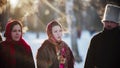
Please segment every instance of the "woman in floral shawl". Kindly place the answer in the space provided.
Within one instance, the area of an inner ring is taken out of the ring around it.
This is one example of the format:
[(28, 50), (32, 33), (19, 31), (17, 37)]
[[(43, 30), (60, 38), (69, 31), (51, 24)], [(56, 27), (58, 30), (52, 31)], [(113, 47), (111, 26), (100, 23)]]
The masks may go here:
[(6, 37), (6, 40), (1, 42), (0, 45), (0, 68), (35, 68), (34, 62), (31, 49), (30, 47), (25, 41), (22, 37), (22, 24), (21, 26), (20, 21), (16, 20), (12, 20), (7, 23), (5, 32), (4, 36)]
[(37, 61), (37, 68), (74, 68), (74, 58), (72, 52), (66, 43), (61, 39), (62, 35), (62, 26), (56, 21), (54, 20), (49, 23), (48, 24), (46, 30), (48, 37), (48, 39), (47, 39), (43, 42), (41, 46), (38, 50), (36, 59)]

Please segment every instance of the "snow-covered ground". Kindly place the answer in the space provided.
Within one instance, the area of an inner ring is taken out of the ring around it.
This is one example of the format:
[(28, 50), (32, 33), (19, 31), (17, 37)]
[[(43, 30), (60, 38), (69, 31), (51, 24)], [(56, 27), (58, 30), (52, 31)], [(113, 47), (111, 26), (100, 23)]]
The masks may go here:
[[(83, 68), (84, 64), (87, 51), (90, 41), (91, 37), (90, 33), (87, 31), (82, 31), (81, 38), (78, 38), (77, 43), (78, 41), (78, 48), (79, 52), (82, 57), (82, 60), (84, 60), (80, 63), (75, 62), (75, 64), (74, 68)], [(42, 42), (46, 39), (47, 39), (47, 35), (45, 33), (41, 33), (39, 34), (39, 38), (36, 38), (36, 33), (30, 32), (26, 32), (28, 33), (25, 33), (23, 37), (24, 37), (24, 38), (30, 45), (32, 49), (33, 54), (35, 62), (36, 62), (36, 56), (37, 50), (41, 45)], [(72, 49), (71, 46), (70, 36), (68, 35), (69, 36), (64, 35), (66, 36), (63, 35), (63, 40), (68, 44), (71, 49)]]

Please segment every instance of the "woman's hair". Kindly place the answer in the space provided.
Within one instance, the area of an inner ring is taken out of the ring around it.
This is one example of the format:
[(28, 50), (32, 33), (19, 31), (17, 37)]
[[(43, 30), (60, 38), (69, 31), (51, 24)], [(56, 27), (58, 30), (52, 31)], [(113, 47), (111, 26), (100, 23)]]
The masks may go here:
[(51, 20), (53, 21), (49, 22), (46, 28), (46, 31), (49, 38), (52, 36), (52, 27), (56, 26), (60, 26), (62, 28), (61, 24), (56, 21), (57, 20)]

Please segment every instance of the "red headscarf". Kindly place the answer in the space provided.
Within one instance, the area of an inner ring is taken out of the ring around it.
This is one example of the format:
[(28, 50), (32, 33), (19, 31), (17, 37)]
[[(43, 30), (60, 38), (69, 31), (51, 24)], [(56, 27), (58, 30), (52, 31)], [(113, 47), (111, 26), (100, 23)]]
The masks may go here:
[(6, 24), (6, 29), (4, 35), (6, 38), (5, 42), (6, 41), (8, 43), (16, 44), (25, 45), (23, 46), (27, 47), (29, 46), (26, 42), (22, 37), (22, 33), (21, 36), (19, 41), (13, 41), (11, 35), (12, 28), (15, 27), (13, 26), (19, 24), (21, 28), (21, 34), (22, 32), (22, 25), (20, 21), (16, 20), (12, 20), (10, 21)]
[[(19, 24), (21, 28), (21, 33), (22, 31), (22, 26), (20, 22), (21, 21), (13, 20), (9, 21), (6, 25), (5, 33), (4, 34), (4, 38), (5, 36), (7, 41), (10, 40), (8, 41), (12, 40), (11, 33), (12, 29), (14, 26), (15, 25)], [(22, 34), (20, 38), (21, 40), (22, 38)]]
[[(5, 34), (4, 32), (4, 37), (6, 37), (6, 40), (1, 43), (4, 47), (5, 45), (5, 50), (6, 52), (6, 48), (10, 47), (10, 54), (12, 57), (15, 53), (15, 51), (14, 46), (17, 45), (23, 46), (26, 50), (27, 54), (31, 51), (30, 47), (25, 41), (22, 37), (22, 33), (19, 41), (14, 41), (11, 36), (11, 33), (12, 29), (14, 26), (15, 25), (19, 24), (21, 28), (21, 33), (22, 31), (22, 24), (21, 26), (20, 21), (14, 20), (9, 21), (6, 25)], [(12, 59), (10, 62), (10, 64), (14, 66), (16, 62), (15, 59)]]

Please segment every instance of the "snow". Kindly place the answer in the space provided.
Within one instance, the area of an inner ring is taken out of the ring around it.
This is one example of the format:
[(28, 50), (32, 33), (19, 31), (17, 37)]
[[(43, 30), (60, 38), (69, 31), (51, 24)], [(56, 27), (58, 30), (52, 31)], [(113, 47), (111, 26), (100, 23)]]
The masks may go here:
[[(75, 64), (74, 68), (84, 68), (84, 64), (86, 56), (87, 51), (90, 41), (91, 37), (92, 37), (88, 31), (82, 31), (81, 38), (79, 38), (77, 39), (78, 45), (79, 54), (81, 55), (83, 61), (80, 63), (75, 62)], [(46, 39), (47, 39), (47, 37), (46, 33), (39, 33), (39, 38), (36, 38), (36, 33), (32, 32), (26, 32), (23, 37), (24, 37), (25, 40), (29, 43), (32, 50), (35, 63), (36, 65), (36, 58), (37, 50), (41, 45), (42, 42)], [(63, 35), (63, 40), (68, 44), (72, 51), (71, 45), (70, 36), (68, 35)]]

